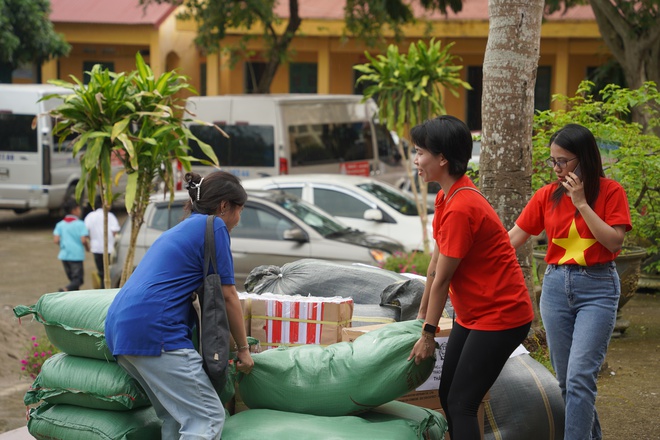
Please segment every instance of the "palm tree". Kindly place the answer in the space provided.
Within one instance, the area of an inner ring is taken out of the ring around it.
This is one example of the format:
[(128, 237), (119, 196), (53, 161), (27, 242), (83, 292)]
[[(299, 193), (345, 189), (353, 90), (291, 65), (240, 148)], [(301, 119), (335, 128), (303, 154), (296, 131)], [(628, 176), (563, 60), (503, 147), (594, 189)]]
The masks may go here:
[[(379, 119), (384, 121), (388, 129), (397, 131), (399, 139), (403, 139), (411, 127), (433, 116), (446, 113), (443, 101), (442, 88), (457, 96), (457, 88), (461, 86), (467, 89), (471, 89), (470, 85), (459, 78), (462, 66), (453, 64), (457, 58), (449, 53), (453, 43), (448, 44), (443, 48), (440, 41), (432, 39), (428, 46), (422, 40), (410, 45), (407, 55), (400, 53), (397, 45), (390, 45), (385, 55), (379, 55), (374, 58), (367, 51), (366, 56), (371, 62), (353, 67), (363, 74), (357, 79), (358, 84), (364, 82), (368, 84), (364, 92), (364, 99), (375, 98), (379, 106)], [(412, 170), (408, 151), (404, 151), (403, 143), (399, 141), (398, 146), (415, 199), (422, 224), (425, 252), (429, 253), (429, 239), (427, 235), (427, 185), (421, 185), (421, 196), (418, 192)]]

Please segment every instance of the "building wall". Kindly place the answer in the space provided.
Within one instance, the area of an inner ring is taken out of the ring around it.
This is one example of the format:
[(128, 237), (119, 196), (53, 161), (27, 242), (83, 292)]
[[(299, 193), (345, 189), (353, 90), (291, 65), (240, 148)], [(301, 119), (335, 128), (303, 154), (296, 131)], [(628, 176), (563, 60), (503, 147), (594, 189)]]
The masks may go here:
[[(71, 74), (81, 78), (84, 61), (113, 62), (117, 71), (134, 69), (135, 52), (142, 50), (157, 75), (173, 68), (190, 77), (191, 84), (199, 91), (208, 94), (238, 94), (246, 92), (246, 75), (245, 60), (231, 66), (226, 55), (205, 55), (194, 47), (195, 23), (181, 23), (172, 13), (158, 28), (144, 25), (130, 27), (106, 25), (56, 24), (55, 31), (63, 33), (73, 47), (71, 54), (56, 63), (57, 67), (45, 66), (43, 81), (53, 77), (66, 78)], [(355, 72), (352, 66), (366, 62), (365, 50), (374, 55), (379, 54), (376, 49), (368, 48), (358, 40), (341, 38), (343, 23), (337, 20), (324, 22), (305, 19), (299, 35), (292, 41), (290, 62), (284, 62), (278, 70), (271, 87), (271, 93), (290, 93), (290, 63), (317, 63), (317, 92), (337, 94), (354, 93)], [(554, 21), (543, 24), (539, 65), (551, 68), (550, 93), (573, 94), (589, 68), (602, 65), (609, 60), (609, 53), (603, 42), (593, 21), (582, 22)], [(466, 81), (468, 66), (482, 66), (488, 35), (488, 22), (451, 21), (434, 23), (432, 32), (443, 45), (454, 43), (451, 53), (457, 57), (456, 62), (464, 67), (461, 75)], [(460, 89), (458, 98), (445, 92), (446, 111), (464, 119), (467, 114), (467, 92)], [(431, 39), (424, 34), (424, 24), (407, 28), (408, 39), (399, 44), (400, 52), (406, 52), (409, 45), (420, 38)], [(263, 46), (262, 39), (258, 37), (250, 41), (248, 48), (257, 54), (251, 61), (260, 62), (259, 54)], [(226, 46), (230, 46), (238, 41), (241, 32), (237, 31), (225, 38)]]

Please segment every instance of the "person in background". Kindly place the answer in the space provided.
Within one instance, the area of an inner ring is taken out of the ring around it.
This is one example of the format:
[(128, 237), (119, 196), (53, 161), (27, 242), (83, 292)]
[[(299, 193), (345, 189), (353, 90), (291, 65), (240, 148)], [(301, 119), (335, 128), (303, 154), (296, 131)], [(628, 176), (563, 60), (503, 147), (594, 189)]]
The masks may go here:
[[(90, 245), (91, 251), (93, 255), (99, 279), (99, 287), (104, 289), (104, 267), (103, 263), (104, 249), (104, 219), (101, 195), (96, 195), (94, 203), (94, 210), (87, 215), (84, 220), (85, 225), (89, 231)], [(107, 216), (108, 226), (107, 243), (108, 241), (108, 255), (111, 255), (115, 244), (115, 237), (120, 228), (117, 218), (113, 213), (109, 211)]]
[(83, 221), (80, 218), (82, 211), (77, 202), (73, 198), (64, 202), (63, 206), (66, 216), (56, 224), (53, 234), (55, 244), (59, 245), (60, 249), (58, 256), (62, 263), (69, 282), (64, 288), (60, 288), (59, 291), (78, 291), (84, 280), (84, 270), (85, 250), (89, 251), (89, 232)]
[(547, 161), (557, 175), (557, 181), (546, 185), (536, 192), (523, 210), (509, 234), (512, 245), (517, 249), (532, 235), (538, 235), (545, 229), (548, 239), (548, 248), (545, 260), (548, 264), (543, 280), (540, 304), (541, 316), (546, 333), (551, 359), (565, 402), (565, 440), (602, 439), (602, 434), (595, 406), (598, 373), (604, 360), (615, 321), (620, 291), (620, 284), (614, 261), (622, 247), (625, 233), (632, 228), (627, 197), (621, 185), (613, 180), (605, 178), (600, 152), (593, 134), (586, 128), (577, 124), (569, 124), (553, 134), (550, 140), (550, 157)]
[(455, 319), (446, 348), (439, 389), (440, 402), (446, 413), (451, 438), (458, 440), (475, 440), (481, 437), (477, 416), (479, 405), (499, 375), (509, 357), (527, 336), (533, 319), (532, 304), (515, 251), (511, 245), (505, 229), (495, 211), (465, 173), (472, 153), (472, 138), (469, 129), (463, 122), (452, 116), (441, 116), (414, 127), (410, 133), (416, 154), (414, 163), (423, 182), (438, 182), (441, 187), (436, 199), (433, 226), (433, 237), (436, 243), (428, 269), (426, 285), (417, 318), (425, 320), (422, 333), (408, 357), (418, 363), (434, 354), (435, 348), (434, 335), (449, 295), (455, 311)]
[(237, 370), (249, 374), (254, 364), (249, 351), (242, 310), (235, 285), (229, 234), (239, 221), (247, 196), (238, 178), (224, 171), (216, 171), (202, 178), (197, 173), (186, 173), (185, 178), (190, 199), (185, 208), (191, 214), (176, 226), (166, 231), (154, 242), (109, 307), (105, 327), (107, 344), (119, 364), (142, 385), (150, 399), (162, 423), (162, 439), (219, 439), (224, 425), (225, 412), (217, 393), (203, 368), (202, 356), (194, 349), (192, 337), (196, 316), (190, 295), (204, 282), (205, 234), (208, 215), (215, 215), (214, 228), (217, 268), (213, 268), (220, 277), (231, 334), (237, 344)]

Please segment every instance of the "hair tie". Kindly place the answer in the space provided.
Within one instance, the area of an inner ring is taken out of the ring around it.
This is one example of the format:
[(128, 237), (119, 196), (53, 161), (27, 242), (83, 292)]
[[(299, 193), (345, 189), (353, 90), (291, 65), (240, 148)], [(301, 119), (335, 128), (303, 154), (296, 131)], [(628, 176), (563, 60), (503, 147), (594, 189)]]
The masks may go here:
[(199, 203), (200, 197), (201, 185), (204, 179), (204, 177), (203, 176), (200, 180), (200, 182), (196, 185), (197, 193), (197, 200)]

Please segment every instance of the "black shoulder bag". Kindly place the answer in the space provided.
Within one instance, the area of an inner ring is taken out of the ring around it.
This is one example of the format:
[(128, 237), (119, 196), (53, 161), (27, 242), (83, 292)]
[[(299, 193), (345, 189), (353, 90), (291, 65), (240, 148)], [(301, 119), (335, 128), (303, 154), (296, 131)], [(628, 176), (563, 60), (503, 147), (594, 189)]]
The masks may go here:
[[(216, 261), (214, 227), (213, 227), (215, 216), (211, 215), (207, 217), (205, 236), (204, 277), (203, 283), (192, 295), (193, 305), (197, 313), (197, 320), (199, 340), (199, 351), (203, 359), (203, 367), (219, 395), (225, 386), (227, 379), (229, 356), (230, 334), (229, 325), (220, 277), (216, 272), (217, 265)], [(209, 273), (209, 267), (213, 273)]]

